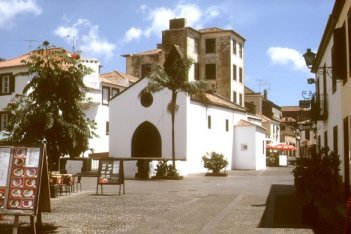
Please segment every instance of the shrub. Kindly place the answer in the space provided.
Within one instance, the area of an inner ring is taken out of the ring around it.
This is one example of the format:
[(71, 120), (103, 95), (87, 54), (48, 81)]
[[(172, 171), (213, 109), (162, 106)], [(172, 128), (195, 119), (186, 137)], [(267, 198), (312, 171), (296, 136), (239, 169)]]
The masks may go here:
[(167, 160), (159, 160), (155, 170), (156, 170), (156, 177), (179, 177), (179, 174), (177, 170), (173, 168), (173, 165), (169, 165), (167, 164)]
[(155, 170), (156, 172), (156, 176), (166, 176), (167, 174), (168, 168), (167, 161), (165, 160), (159, 160)]
[(208, 169), (208, 170), (212, 170), (214, 174), (219, 174), (221, 170), (225, 168), (228, 164), (228, 161), (225, 159), (223, 154), (215, 153), (217, 152), (213, 152), (209, 155), (207, 152), (202, 158), (202, 159), (204, 163), (204, 167)]
[(297, 190), (301, 192), (306, 193), (310, 196), (311, 200), (320, 195), (324, 195), (323, 199), (335, 197), (336, 198), (340, 195), (338, 194), (339, 188), (339, 182), (340, 160), (338, 155), (331, 151), (327, 148), (322, 148), (318, 153), (315, 147), (310, 149), (309, 150), (309, 155), (305, 157), (301, 157), (296, 159), (296, 165), (292, 172), (294, 176), (294, 183)]

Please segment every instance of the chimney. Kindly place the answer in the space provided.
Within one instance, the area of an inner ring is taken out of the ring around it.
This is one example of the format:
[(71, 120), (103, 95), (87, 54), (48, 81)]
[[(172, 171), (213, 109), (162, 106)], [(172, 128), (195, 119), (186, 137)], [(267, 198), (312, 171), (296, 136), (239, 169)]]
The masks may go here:
[(174, 18), (176, 19), (171, 19), (169, 23), (169, 29), (177, 29), (184, 28), (186, 25), (186, 19), (184, 18), (177, 18), (179, 19)]
[(264, 98), (267, 99), (268, 94), (267, 89), (264, 89), (263, 93), (264, 91)]

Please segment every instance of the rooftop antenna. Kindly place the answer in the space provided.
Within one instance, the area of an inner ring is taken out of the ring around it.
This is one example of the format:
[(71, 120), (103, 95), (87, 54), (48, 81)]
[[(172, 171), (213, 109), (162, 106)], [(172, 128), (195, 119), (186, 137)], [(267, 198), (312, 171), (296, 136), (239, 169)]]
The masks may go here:
[(75, 50), (75, 36), (66, 35), (68, 36), (66, 37), (72, 37), (72, 51), (74, 54)]
[(20, 41), (24, 41), (28, 43), (29, 45), (29, 50), (32, 50), (32, 43), (37, 42), (43, 42), (39, 40), (29, 39), (24, 39), (26, 40), (22, 40)]
[(270, 88), (271, 83), (267, 80), (263, 79), (256, 79), (257, 82), (259, 87), (259, 93), (263, 93), (261, 91), (262, 88), (267, 90), (268, 91), (272, 90)]

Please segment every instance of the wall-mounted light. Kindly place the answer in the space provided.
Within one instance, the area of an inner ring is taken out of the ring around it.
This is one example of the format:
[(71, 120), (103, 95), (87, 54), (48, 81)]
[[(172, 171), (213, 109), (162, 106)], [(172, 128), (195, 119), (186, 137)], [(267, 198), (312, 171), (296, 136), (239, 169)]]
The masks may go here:
[(306, 53), (303, 56), (305, 60), (306, 66), (310, 69), (311, 69), (313, 65), (315, 60), (316, 54), (312, 52), (310, 48), (308, 48)]
[(328, 75), (332, 80), (333, 78), (333, 71), (332, 67), (322, 66), (324, 67), (313, 67), (313, 66), (315, 62), (316, 55), (314, 52), (313, 53), (309, 47), (304, 55), (303, 53), (303, 56), (305, 60), (306, 66), (312, 71), (310, 72), (316, 73), (319, 75)]
[(308, 84), (312, 84), (316, 83), (315, 79), (313, 78), (308, 78), (307, 81)]

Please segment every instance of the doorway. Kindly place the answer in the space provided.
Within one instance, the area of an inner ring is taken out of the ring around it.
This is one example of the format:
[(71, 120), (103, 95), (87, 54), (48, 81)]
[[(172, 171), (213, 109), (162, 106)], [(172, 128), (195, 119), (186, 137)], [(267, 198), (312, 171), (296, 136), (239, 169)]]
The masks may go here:
[(144, 158), (142, 159), (138, 159), (137, 164), (138, 171), (135, 175), (136, 178), (141, 179), (149, 179), (149, 172), (150, 168), (149, 165), (151, 160), (146, 159), (149, 158), (161, 158), (162, 147), (162, 143), (160, 134), (158, 130), (151, 122), (145, 121), (137, 127), (132, 137), (131, 152), (131, 157)]
[(150, 157), (154, 158), (157, 157), (161, 157), (161, 151), (162, 147), (161, 138), (160, 134), (157, 128), (151, 123), (147, 121), (139, 125), (135, 131), (132, 137), (132, 157)]

